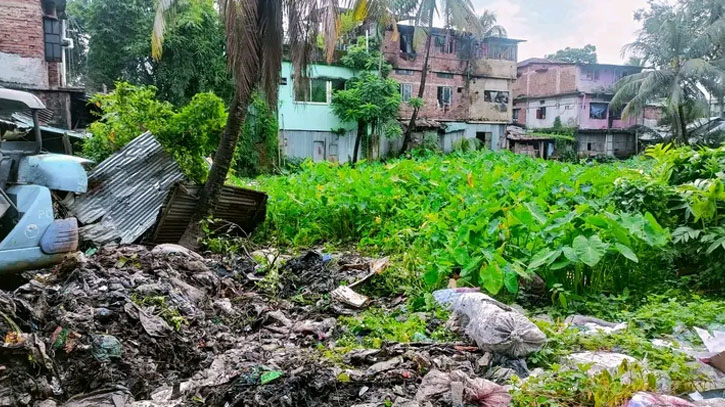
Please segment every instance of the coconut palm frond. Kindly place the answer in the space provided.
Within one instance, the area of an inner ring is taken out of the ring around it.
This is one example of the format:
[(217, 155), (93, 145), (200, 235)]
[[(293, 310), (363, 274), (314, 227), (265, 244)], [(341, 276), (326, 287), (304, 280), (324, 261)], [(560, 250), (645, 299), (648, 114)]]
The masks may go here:
[(278, 87), (283, 54), (283, 5), (279, 2), (266, 2), (264, 7), (259, 10), (259, 14), (260, 40), (263, 47), (263, 55), (261, 65), (261, 72), (260, 87), (268, 104), (272, 109), (276, 109), (278, 96)]
[(259, 80), (261, 34), (258, 23), (259, 15), (259, 2), (255, 0), (221, 0), (220, 9), (224, 23), (227, 36), (227, 47), (226, 45), (228, 63), (235, 80), (237, 94), (251, 94)]
[(157, 61), (161, 59), (163, 51), (163, 45), (166, 28), (166, 20), (168, 11), (174, 7), (178, 0), (158, 0), (156, 5), (151, 42), (152, 58)]

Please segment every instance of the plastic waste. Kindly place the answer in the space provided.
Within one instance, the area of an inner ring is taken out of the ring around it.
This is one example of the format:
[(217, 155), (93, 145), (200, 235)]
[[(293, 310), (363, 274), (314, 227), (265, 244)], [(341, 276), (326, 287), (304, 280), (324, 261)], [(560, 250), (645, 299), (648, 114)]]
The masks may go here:
[(109, 335), (96, 335), (92, 337), (92, 355), (98, 360), (102, 362), (109, 362), (115, 358), (121, 358), (122, 354), (122, 346), (120, 341), (116, 337)]
[(502, 386), (487, 380), (479, 378), (472, 378), (467, 374), (461, 370), (445, 373), (433, 368), (424, 378), (415, 397), (415, 401), (421, 405), (451, 392), (451, 398), (454, 399), (459, 393), (462, 385), (462, 398), (465, 403), (481, 406), (494, 407), (508, 407), (511, 401), (511, 397), (507, 390)]
[(479, 348), (485, 351), (502, 354), (515, 358), (520, 358), (539, 350), (546, 343), (546, 336), (525, 316), (513, 309), (481, 293), (464, 293), (453, 300), (451, 307), (454, 313), (454, 317), (458, 318), (467, 335), (475, 341)]
[(693, 407), (695, 405), (683, 399), (671, 396), (640, 392), (633, 395), (632, 399), (627, 403), (626, 407)]
[(565, 322), (571, 326), (578, 328), (583, 334), (599, 334), (597, 333), (609, 334), (627, 329), (627, 322), (619, 323), (613, 323), (592, 317), (580, 315), (574, 315), (567, 318)]
[(595, 375), (605, 370), (613, 372), (624, 362), (626, 361), (630, 363), (638, 361), (636, 359), (630, 356), (622, 354), (609, 352), (581, 352), (569, 355), (564, 359), (569, 363), (574, 365), (591, 364), (591, 366), (587, 373), (591, 375)]

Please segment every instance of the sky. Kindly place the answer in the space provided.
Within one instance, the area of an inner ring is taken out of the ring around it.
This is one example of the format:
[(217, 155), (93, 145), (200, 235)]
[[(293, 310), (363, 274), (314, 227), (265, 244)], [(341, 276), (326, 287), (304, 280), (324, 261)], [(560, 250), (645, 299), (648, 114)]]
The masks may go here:
[(602, 63), (621, 64), (628, 58), (622, 58), (621, 51), (624, 45), (633, 41), (640, 26), (633, 18), (634, 11), (645, 7), (647, 0), (472, 0), (478, 14), (487, 9), (495, 12), (499, 23), (507, 29), (509, 37), (528, 41), (519, 45), (519, 61), (533, 57), (543, 57), (567, 46), (577, 48), (593, 43), (597, 48), (598, 61)]

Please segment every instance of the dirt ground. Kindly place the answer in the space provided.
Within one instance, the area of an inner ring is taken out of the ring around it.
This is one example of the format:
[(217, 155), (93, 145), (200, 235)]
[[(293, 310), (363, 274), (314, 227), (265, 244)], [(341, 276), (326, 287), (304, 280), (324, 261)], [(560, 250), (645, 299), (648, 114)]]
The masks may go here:
[[(353, 406), (412, 405), (424, 373), (434, 369), (446, 372), (459, 371), (472, 375), (481, 374), (490, 361), (474, 346), (467, 344), (387, 344), (381, 349), (357, 349), (334, 361), (323, 356), (326, 350), (334, 349), (340, 330), (337, 317), (360, 312), (330, 299), (329, 293), (342, 283), (349, 284), (367, 275), (369, 260), (350, 254), (331, 256), (310, 252), (289, 260), (276, 270), (278, 279), (263, 279), (262, 267), (248, 258), (206, 258), (167, 247), (126, 246), (105, 248), (91, 256), (80, 255), (56, 268), (26, 275), (27, 282), (13, 291), (0, 291), (0, 334), (6, 335), (0, 343), (0, 406), (231, 406)], [(434, 405), (451, 405), (450, 397), (442, 396)]]

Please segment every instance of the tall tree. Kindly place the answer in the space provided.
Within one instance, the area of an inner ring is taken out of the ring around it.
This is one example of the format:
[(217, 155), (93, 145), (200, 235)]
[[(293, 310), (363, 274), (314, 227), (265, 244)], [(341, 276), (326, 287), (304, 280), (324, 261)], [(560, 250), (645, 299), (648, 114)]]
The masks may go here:
[(507, 30), (503, 26), (498, 24), (497, 17), (495, 13), (488, 10), (484, 10), (482, 14), (478, 16), (479, 24), (479, 29), (484, 37), (507, 37)]
[(582, 48), (575, 48), (567, 47), (562, 50), (558, 50), (555, 54), (546, 55), (545, 58), (551, 60), (584, 64), (596, 64), (598, 59), (596, 52), (596, 46), (588, 44)]
[(704, 116), (709, 110), (709, 95), (722, 94), (725, 81), (725, 64), (719, 54), (720, 40), (725, 23), (721, 16), (703, 27), (687, 7), (652, 4), (650, 10), (639, 14), (643, 27), (636, 41), (626, 46), (625, 51), (641, 57), (643, 64), (654, 67), (639, 73), (625, 77), (616, 84), (616, 93), (611, 103), (614, 108), (624, 107), (623, 115), (627, 116), (639, 114), (649, 102), (664, 101), (675, 140), (679, 143), (686, 143), (688, 138), (687, 126), (693, 119)]
[[(223, 21), (227, 40), (226, 47), (228, 64), (234, 79), (235, 88), (226, 125), (215, 154), (213, 164), (206, 182), (200, 193), (196, 210), (191, 218), (180, 243), (187, 247), (196, 248), (201, 230), (201, 222), (212, 215), (213, 209), (218, 201), (233, 159), (234, 153), (254, 90), (259, 87), (270, 106), (277, 106), (278, 88), (282, 58), (283, 39), (287, 38), (297, 78), (295, 86), (302, 90), (308, 85), (307, 72), (310, 51), (313, 47), (321, 21), (326, 41), (329, 60), (332, 56), (337, 35), (337, 0), (326, 0), (319, 2), (315, 0), (218, 0), (218, 8)], [(157, 61), (162, 57), (164, 34), (166, 28), (168, 11), (185, 0), (158, 0), (152, 38), (152, 54)], [(285, 13), (287, 18), (287, 36), (283, 31)]]
[(158, 89), (158, 96), (178, 106), (186, 105), (196, 93), (211, 91), (229, 101), (233, 88), (231, 78), (226, 68), (224, 30), (212, 0), (189, 0), (179, 7), (175, 17), (167, 29), (165, 58), (155, 62), (151, 57), (151, 49), (148, 37), (153, 25), (153, 12), (156, 0), (107, 1), (103, 0), (70, 0), (67, 9), (70, 33), (78, 46), (69, 55), (71, 80), (92, 90), (102, 90), (104, 86), (111, 89), (118, 80), (140, 85), (155, 85)]

